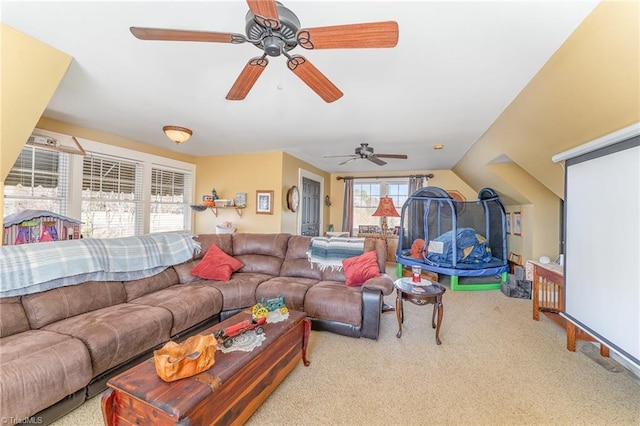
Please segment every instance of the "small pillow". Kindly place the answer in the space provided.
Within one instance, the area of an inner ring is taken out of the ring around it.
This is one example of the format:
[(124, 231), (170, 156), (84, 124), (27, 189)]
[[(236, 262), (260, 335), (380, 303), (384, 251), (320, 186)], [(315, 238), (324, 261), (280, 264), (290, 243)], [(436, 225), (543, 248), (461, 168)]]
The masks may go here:
[(347, 286), (359, 286), (369, 279), (380, 275), (379, 267), (377, 261), (377, 254), (375, 250), (364, 253), (359, 256), (348, 258), (343, 260), (342, 263)]
[(191, 274), (205, 279), (223, 281), (228, 281), (231, 277), (232, 273), (238, 270), (244, 266), (244, 264), (226, 253), (216, 245), (212, 244), (201, 261), (190, 271)]

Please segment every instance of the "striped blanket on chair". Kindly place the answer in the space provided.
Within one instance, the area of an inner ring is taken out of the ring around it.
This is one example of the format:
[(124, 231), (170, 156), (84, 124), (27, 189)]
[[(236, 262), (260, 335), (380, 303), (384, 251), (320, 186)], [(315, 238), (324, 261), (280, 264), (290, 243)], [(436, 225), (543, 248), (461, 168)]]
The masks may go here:
[(315, 237), (311, 240), (308, 254), (308, 258), (311, 263), (315, 265), (321, 270), (328, 268), (342, 270), (342, 260), (362, 254), (364, 251), (364, 238), (338, 237), (329, 238), (327, 237)]

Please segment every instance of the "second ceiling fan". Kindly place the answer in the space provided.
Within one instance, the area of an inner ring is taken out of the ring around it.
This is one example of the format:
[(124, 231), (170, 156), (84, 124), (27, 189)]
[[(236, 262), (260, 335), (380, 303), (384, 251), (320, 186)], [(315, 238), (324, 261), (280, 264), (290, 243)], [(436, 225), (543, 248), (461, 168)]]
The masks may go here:
[(327, 156), (323, 157), (326, 158), (352, 157), (338, 164), (343, 165), (352, 161), (361, 159), (365, 159), (370, 161), (380, 166), (387, 164), (387, 163), (379, 158), (407, 159), (409, 157), (404, 154), (375, 154), (373, 148), (368, 146), (368, 143), (360, 143), (361, 146), (356, 148), (354, 154), (345, 155)]
[(392, 21), (341, 25), (310, 28), (302, 28), (296, 15), (279, 2), (272, 0), (247, 0), (249, 10), (245, 18), (246, 25), (245, 30), (246, 34), (168, 29), (136, 27), (129, 28), (131, 32), (137, 39), (146, 40), (209, 42), (238, 44), (250, 42), (263, 51), (262, 55), (249, 60), (226, 96), (227, 100), (240, 100), (244, 99), (268, 64), (267, 56), (276, 57), (282, 55), (287, 58), (287, 67), (326, 102), (333, 102), (344, 95), (333, 83), (302, 55), (290, 55), (288, 52), (298, 46), (308, 49), (377, 48), (389, 48), (397, 46), (399, 30), (397, 22)]

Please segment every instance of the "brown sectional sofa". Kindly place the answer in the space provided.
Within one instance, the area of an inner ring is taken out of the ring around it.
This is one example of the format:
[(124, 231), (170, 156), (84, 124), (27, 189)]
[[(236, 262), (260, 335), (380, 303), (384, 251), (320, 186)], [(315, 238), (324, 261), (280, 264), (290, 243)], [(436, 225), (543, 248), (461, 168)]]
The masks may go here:
[[(315, 330), (325, 330), (348, 336), (377, 339), (378, 335), (383, 296), (392, 293), (392, 279), (385, 274), (386, 251), (382, 240), (366, 239), (364, 252), (375, 250), (381, 275), (368, 280), (361, 286), (346, 286), (344, 272), (330, 269), (320, 270), (306, 259), (311, 237), (282, 234), (239, 234), (201, 235), (197, 237), (202, 249), (192, 260), (168, 268), (152, 277), (126, 282), (87, 282), (23, 296), (0, 298), (0, 416), (7, 419), (20, 419), (35, 415), (42, 424), (47, 424), (103, 391), (109, 378), (145, 359), (170, 339), (179, 340), (196, 333), (260, 301), (282, 295), (288, 308), (306, 312)], [(245, 265), (227, 281), (204, 280), (190, 274), (213, 243)]]

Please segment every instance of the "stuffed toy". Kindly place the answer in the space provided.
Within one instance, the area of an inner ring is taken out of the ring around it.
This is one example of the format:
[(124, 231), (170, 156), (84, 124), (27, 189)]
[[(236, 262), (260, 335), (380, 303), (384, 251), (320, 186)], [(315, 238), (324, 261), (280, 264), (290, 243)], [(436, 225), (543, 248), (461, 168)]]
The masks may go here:
[[(422, 239), (416, 239), (413, 243), (410, 250), (410, 257), (418, 259), (422, 259), (427, 253), (427, 247), (425, 247), (425, 241)], [(424, 250), (424, 255), (423, 253)]]

